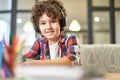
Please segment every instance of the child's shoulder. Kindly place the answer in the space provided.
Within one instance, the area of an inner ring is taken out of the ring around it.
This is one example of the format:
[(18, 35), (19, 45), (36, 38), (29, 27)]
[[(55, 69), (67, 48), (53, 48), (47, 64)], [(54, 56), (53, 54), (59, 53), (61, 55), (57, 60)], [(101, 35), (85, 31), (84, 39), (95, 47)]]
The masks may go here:
[(70, 37), (75, 37), (77, 36), (73, 33), (65, 33), (65, 36), (69, 38)]
[(38, 36), (36, 39), (36, 41), (41, 41), (39, 42), (45, 41), (45, 37), (41, 36)]

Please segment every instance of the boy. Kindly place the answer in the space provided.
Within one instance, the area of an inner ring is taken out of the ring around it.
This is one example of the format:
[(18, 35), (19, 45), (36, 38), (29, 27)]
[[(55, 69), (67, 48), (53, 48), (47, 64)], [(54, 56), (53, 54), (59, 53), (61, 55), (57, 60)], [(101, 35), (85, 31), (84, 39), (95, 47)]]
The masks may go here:
[(37, 33), (41, 33), (42, 37), (38, 37), (34, 43), (30, 51), (23, 56), (26, 58), (32, 59), (25, 62), (23, 63), (26, 65), (73, 65), (75, 61), (79, 62), (79, 54), (80, 56), (79, 47), (76, 38), (77, 37), (71, 34), (64, 34), (63, 32), (64, 28), (66, 25), (65, 19), (66, 15), (66, 13), (62, 3), (56, 0), (47, 0), (45, 1), (41, 1), (36, 4), (33, 8), (33, 11), (32, 18), (31, 18), (34, 25), (35, 30)]

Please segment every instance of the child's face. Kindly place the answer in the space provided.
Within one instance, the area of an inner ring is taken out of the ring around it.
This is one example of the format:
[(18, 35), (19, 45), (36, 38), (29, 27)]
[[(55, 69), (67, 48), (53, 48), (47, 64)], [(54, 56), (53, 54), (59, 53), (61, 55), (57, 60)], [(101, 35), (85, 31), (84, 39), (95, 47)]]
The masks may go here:
[(57, 19), (53, 19), (47, 16), (45, 12), (39, 19), (39, 28), (43, 36), (47, 38), (49, 42), (50, 41), (54, 41), (57, 42), (59, 39), (60, 31), (60, 27), (59, 20)]

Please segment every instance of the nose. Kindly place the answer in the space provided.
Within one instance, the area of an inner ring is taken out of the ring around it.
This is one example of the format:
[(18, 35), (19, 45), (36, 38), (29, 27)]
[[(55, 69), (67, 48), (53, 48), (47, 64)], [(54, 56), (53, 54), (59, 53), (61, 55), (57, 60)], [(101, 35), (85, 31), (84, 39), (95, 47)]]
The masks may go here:
[(53, 28), (52, 27), (51, 22), (50, 24), (48, 21), (47, 25), (47, 29)]

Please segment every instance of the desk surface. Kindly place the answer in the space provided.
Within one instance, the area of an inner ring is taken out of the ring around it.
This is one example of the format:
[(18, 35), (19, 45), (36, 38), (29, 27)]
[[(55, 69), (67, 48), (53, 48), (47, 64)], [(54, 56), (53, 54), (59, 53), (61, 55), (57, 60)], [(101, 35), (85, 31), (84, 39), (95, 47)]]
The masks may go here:
[(109, 80), (120, 80), (120, 73), (105, 73), (105, 78)]
[(43, 80), (79, 80), (79, 78), (83, 75), (83, 71), (81, 67), (77, 67), (65, 66), (20, 66), (16, 68), (15, 73), (17, 78), (19, 78), (24, 77), (25, 79), (23, 80), (29, 80), (29, 78), (32, 79), (30, 78), (35, 78), (32, 80), (40, 80), (38, 79)]
[[(84, 72), (82, 68), (65, 67), (66, 66), (62, 67), (60, 67), (56, 66), (58, 67), (54, 66), (40, 66), (42, 67), (38, 66), (33, 67), (35, 66), (30, 67), (32, 66), (28, 67), (24, 66), (25, 67), (20, 67), (17, 69), (17, 73), (15, 74), (18, 74), (17, 77), (25, 77), (27, 76), (29, 78), (30, 76), (34, 76), (39, 78), (38, 79), (33, 79), (35, 80), (39, 80), (40, 77), (41, 80), (43, 79), (46, 80), (80, 80), (79, 78), (83, 76)], [(120, 80), (120, 73), (104, 73), (104, 76), (105, 80)], [(24, 79), (25, 80), (30, 80), (28, 79)]]

